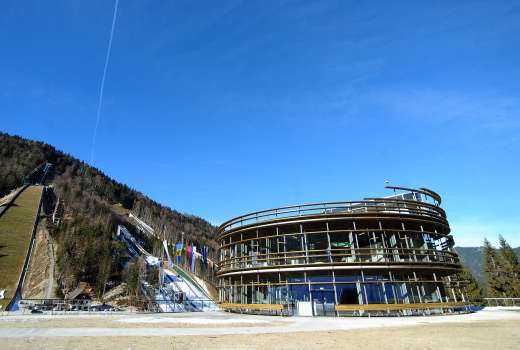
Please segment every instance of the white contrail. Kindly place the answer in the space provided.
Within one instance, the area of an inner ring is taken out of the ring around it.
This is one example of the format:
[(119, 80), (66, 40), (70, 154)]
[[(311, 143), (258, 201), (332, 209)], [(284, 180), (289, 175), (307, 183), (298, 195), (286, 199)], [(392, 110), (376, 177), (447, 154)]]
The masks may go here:
[(101, 83), (99, 95), (97, 111), (96, 116), (96, 121), (93, 134), (91, 151), (90, 160), (90, 164), (92, 164), (94, 159), (94, 155), (95, 147), (97, 132), (100, 121), (101, 112), (101, 108), (103, 100), (103, 95), (106, 75), (107, 73), (107, 69), (110, 57), (111, 50), (114, 31), (117, 17), (118, 5), (119, 0), (115, 0), (115, 4), (113, 17), (108, 46), (105, 62)]

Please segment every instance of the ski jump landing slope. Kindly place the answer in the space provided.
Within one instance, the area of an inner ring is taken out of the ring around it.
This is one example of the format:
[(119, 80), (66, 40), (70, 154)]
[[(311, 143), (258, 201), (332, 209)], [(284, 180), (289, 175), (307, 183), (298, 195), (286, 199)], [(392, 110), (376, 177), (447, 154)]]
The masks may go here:
[(0, 218), (0, 270), (1, 274), (0, 283), (0, 290), (5, 289), (4, 299), (0, 300), (1, 310), (4, 310), (14, 297), (23, 283), (24, 275), (30, 256), (30, 249), (33, 238), (38, 216), (43, 190), (43, 186), (27, 186), (17, 197), (14, 201), (6, 210)]

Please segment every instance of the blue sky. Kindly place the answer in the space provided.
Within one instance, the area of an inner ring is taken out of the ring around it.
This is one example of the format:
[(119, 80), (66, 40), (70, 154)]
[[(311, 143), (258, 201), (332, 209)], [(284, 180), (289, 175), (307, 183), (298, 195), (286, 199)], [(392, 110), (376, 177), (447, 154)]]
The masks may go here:
[[(182, 212), (197, 214), (216, 224), (243, 213), (278, 206), (310, 202), (349, 200), (388, 194), (383, 188), (385, 179), (396, 185), (427, 187), (440, 193), (458, 245), (479, 245), (485, 235), (494, 241), (500, 232), (515, 246), (520, 245), (520, 216), (517, 203), (520, 196), (520, 2), (502, 1), (373, 2), (337, 1), (120, 1), (93, 163), (109, 175)], [(111, 1), (2, 1), (0, 15), (0, 130), (47, 142), (83, 160), (89, 160), (99, 92), (114, 7)]]

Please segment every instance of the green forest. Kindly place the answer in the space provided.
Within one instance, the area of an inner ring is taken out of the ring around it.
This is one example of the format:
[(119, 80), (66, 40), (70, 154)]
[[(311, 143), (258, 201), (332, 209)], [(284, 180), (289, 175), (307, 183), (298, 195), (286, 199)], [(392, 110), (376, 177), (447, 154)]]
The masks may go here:
[(501, 235), (499, 238), (499, 248), (494, 247), (488, 240), (484, 240), (484, 248), (483, 252), (484, 264), (484, 269), (487, 276), (487, 296), (497, 298), (511, 297), (520, 298), (520, 265), (518, 257), (513, 249)]
[[(470, 264), (476, 261), (467, 261), (463, 262), (464, 267), (460, 279), (467, 282), (466, 291), (467, 295), (471, 301), (481, 302), (485, 298), (520, 298), (520, 264), (518, 255), (515, 251), (502, 236), (499, 236), (499, 246), (495, 247), (486, 239), (482, 248), (475, 252), (479, 256), (472, 256), (473, 260), (482, 259), (483, 263), (483, 280), (479, 280), (474, 277), (474, 267), (469, 268)], [(477, 248), (466, 248), (475, 250)]]
[[(118, 224), (124, 224), (132, 230), (132, 223), (128, 221), (127, 213), (130, 211), (150, 224), (157, 234), (173, 242), (179, 241), (183, 231), (184, 237), (200, 244), (206, 244), (212, 248), (216, 248), (214, 236), (217, 229), (202, 218), (178, 212), (156, 202), (139, 192), (110, 178), (97, 169), (45, 143), (29, 140), (16, 136), (0, 133), (0, 198), (21, 185), (26, 176), (45, 161), (53, 165), (45, 183), (52, 186), (55, 198), (48, 199), (48, 208), (52, 208), (58, 198), (64, 203), (64, 214), (62, 222), (58, 228), (48, 225), (49, 229), (58, 244), (58, 262), (63, 289), (73, 288), (80, 281), (88, 282), (100, 292), (110, 278), (119, 278), (122, 274), (119, 258), (124, 255), (124, 250), (120, 243), (112, 239)], [(149, 240), (146, 245), (152, 249), (158, 246), (158, 241)]]

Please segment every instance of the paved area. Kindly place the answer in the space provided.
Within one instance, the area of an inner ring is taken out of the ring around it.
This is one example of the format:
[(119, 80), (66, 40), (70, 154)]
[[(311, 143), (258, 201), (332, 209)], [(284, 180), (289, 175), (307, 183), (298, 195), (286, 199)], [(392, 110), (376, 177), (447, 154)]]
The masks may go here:
[(0, 318), (0, 349), (20, 350), (35, 349), (57, 350), (72, 349), (81, 350), (122, 349), (129, 350), (152, 349), (156, 350), (231, 349), (250, 349), (254, 350), (277, 349), (296, 350), (337, 349), (360, 350), (374, 349), (381, 350), (408, 349), (433, 350), (445, 349), (472, 350), (507, 349), (520, 350), (520, 308), (511, 310), (494, 308), (473, 314), (431, 317), (383, 318), (289, 318), (222, 313), (156, 314), (84, 315), (80, 314), (54, 315), (11, 315)]
[(161, 314), (138, 315), (134, 314), (116, 315), (55, 315), (13, 315), (0, 318), (0, 338), (51, 337), (110, 337), (133, 336), (176, 336), (241, 335), (307, 332), (342, 331), (363, 329), (407, 327), (434, 325), (443, 325), (454, 323), (489, 322), (507, 320), (520, 322), (520, 308), (514, 309), (488, 308), (476, 313), (458, 315), (419, 317), (386, 317), (358, 318), (314, 318), (292, 317), (288, 318), (268, 316), (244, 315), (219, 312), (205, 313)]

